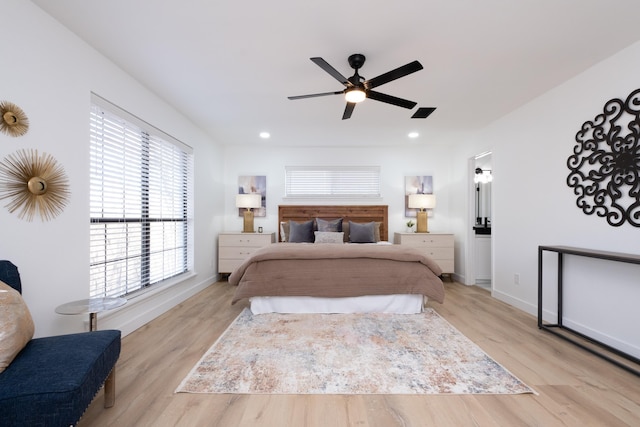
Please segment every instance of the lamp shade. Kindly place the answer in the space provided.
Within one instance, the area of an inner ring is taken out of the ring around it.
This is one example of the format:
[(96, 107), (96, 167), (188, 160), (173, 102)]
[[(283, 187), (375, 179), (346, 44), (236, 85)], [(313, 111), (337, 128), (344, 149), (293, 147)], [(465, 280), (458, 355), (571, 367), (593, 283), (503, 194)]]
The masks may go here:
[(431, 194), (410, 194), (408, 200), (408, 208), (426, 209), (430, 209), (435, 208), (436, 204), (436, 199), (435, 195)]
[(261, 207), (261, 194), (257, 193), (251, 193), (247, 194), (240, 194), (236, 195), (236, 208), (246, 208), (248, 209), (253, 208), (257, 208)]

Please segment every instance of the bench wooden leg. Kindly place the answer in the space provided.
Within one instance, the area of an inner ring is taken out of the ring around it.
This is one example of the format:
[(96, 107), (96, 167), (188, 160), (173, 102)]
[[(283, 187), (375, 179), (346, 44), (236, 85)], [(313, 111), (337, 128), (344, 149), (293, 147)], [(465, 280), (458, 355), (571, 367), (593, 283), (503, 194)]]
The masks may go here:
[(116, 370), (115, 365), (107, 378), (104, 385), (104, 399), (105, 397), (104, 406), (105, 408), (109, 408), (113, 406), (115, 402), (115, 378)]

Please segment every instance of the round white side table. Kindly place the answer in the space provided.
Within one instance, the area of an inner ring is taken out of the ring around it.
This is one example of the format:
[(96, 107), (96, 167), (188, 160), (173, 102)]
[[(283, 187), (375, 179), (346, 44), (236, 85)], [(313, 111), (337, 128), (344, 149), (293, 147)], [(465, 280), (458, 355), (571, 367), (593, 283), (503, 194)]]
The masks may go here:
[(64, 315), (70, 315), (85, 314), (89, 313), (90, 327), (90, 331), (94, 331), (97, 330), (97, 314), (101, 312), (107, 311), (124, 305), (128, 301), (124, 298), (118, 297), (100, 297), (98, 298), (92, 298), (70, 302), (58, 306), (55, 310), (56, 313)]

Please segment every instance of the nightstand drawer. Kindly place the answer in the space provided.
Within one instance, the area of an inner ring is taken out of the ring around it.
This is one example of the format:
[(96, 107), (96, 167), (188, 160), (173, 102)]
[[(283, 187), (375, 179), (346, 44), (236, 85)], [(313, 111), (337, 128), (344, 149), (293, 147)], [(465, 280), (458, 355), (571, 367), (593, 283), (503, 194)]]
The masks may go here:
[(233, 246), (219, 246), (219, 259), (243, 259), (247, 257), (260, 248), (261, 247), (255, 247)]
[(449, 273), (449, 274), (454, 272), (454, 263), (453, 259), (447, 260), (440, 260), (434, 259), (434, 260), (438, 265), (441, 269), (443, 273)]
[(218, 262), (218, 270), (222, 273), (233, 273), (233, 269), (234, 270), (241, 264), (242, 264), (243, 259), (219, 259)]
[(220, 273), (230, 273), (234, 271), (244, 260), (242, 259), (219, 259), (218, 268)]
[(420, 247), (416, 247), (418, 250), (434, 260), (447, 260), (452, 259), (454, 253), (453, 248), (427, 247), (424, 248)]
[(219, 234), (219, 246), (259, 247), (261, 247), (272, 243), (272, 233), (265, 234), (242, 233), (244, 234)]
[(453, 247), (454, 245), (453, 235), (448, 235), (444, 234), (440, 235), (434, 234), (425, 234), (415, 233), (413, 234), (403, 234), (400, 238), (400, 242), (395, 242), (403, 245), (423, 247)]

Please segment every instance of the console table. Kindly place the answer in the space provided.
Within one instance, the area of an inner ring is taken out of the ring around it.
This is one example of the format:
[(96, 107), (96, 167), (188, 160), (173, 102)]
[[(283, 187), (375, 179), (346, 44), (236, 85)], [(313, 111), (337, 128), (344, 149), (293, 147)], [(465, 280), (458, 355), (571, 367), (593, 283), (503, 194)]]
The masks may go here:
[[(563, 325), (563, 255), (568, 255), (595, 258), (617, 262), (640, 264), (640, 256), (636, 255), (612, 252), (600, 251), (564, 246), (539, 246), (538, 251), (538, 327), (554, 334), (628, 371), (640, 376), (640, 371), (610, 356), (611, 353), (615, 354), (636, 364), (640, 365), (640, 359), (601, 342), (573, 329)], [(543, 255), (545, 251), (558, 253), (557, 278), (557, 324), (544, 324), (543, 319)], [(610, 353), (608, 354), (593, 347), (588, 346), (576, 339), (572, 339), (569, 335), (559, 332), (559, 330), (568, 331), (571, 335), (581, 338)]]

